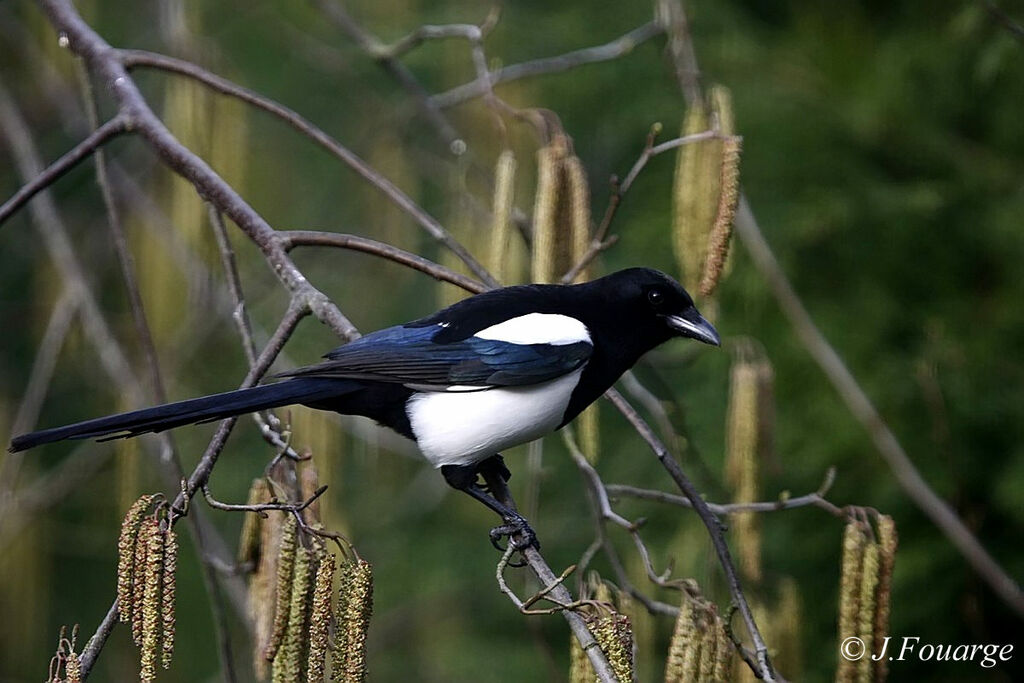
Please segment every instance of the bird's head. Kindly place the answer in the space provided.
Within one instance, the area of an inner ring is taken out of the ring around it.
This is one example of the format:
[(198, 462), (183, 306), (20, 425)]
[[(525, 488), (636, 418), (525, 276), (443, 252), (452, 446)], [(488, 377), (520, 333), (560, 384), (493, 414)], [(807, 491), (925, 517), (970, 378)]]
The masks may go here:
[(608, 314), (617, 318), (621, 326), (631, 328), (634, 333), (648, 337), (652, 347), (674, 337), (690, 338), (717, 347), (721, 342), (718, 332), (699, 312), (687, 291), (674, 279), (659, 271), (647, 268), (631, 268), (616, 272), (593, 282), (598, 288)]

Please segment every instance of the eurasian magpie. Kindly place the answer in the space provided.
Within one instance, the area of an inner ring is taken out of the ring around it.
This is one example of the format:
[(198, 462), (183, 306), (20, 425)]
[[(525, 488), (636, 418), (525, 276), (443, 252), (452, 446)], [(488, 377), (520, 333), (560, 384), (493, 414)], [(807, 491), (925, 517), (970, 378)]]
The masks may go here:
[(719, 346), (719, 333), (700, 314), (685, 289), (666, 274), (647, 268), (629, 268), (580, 285), (516, 285), (472, 296), (425, 318), (372, 333), (330, 351), (323, 362), (282, 373), (282, 381), (95, 419), (14, 437), (8, 450), (14, 452), (65, 439), (130, 437), (292, 404), (370, 418), (415, 441), (421, 452), (452, 486), (483, 502), (503, 518), (504, 525), (493, 530), (490, 538), (519, 535), (521, 545), (536, 544), (535, 534), (523, 518), (478, 483), (478, 475), (497, 472), (505, 481), (510, 476), (499, 453), (504, 449), (528, 442), (563, 427), (600, 396), (645, 353), (676, 335)]

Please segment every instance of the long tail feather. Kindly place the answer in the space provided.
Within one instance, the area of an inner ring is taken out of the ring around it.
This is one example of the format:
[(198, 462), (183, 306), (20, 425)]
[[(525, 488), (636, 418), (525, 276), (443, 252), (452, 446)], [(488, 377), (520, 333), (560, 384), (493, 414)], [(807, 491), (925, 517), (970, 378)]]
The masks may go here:
[(208, 422), (255, 411), (298, 403), (323, 400), (343, 395), (359, 388), (359, 383), (350, 380), (315, 378), (302, 378), (217, 394), (89, 420), (65, 426), (38, 431), (13, 438), (8, 450), (14, 452), (65, 439), (81, 439), (103, 437), (109, 439), (130, 437), (145, 433), (158, 432), (189, 424)]

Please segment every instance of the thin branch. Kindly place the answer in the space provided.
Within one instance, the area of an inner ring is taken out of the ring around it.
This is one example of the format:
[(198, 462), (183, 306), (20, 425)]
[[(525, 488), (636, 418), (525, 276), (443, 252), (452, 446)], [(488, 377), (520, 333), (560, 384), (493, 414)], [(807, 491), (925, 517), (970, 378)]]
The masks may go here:
[(279, 232), (278, 236), (284, 249), (288, 251), (299, 246), (333, 247), (357, 251), (381, 257), (422, 272), (438, 280), (447, 282), (472, 293), (480, 293), (489, 289), (480, 282), (420, 256), (391, 245), (361, 236), (329, 232), (292, 230)]
[(990, 16), (993, 20), (1004, 28), (1015, 38), (1020, 41), (1024, 41), (1024, 26), (1019, 23), (1003, 10), (992, 0), (982, 0), (982, 3)]
[[(835, 468), (830, 468), (822, 485), (818, 491), (793, 498), (781, 498), (776, 501), (772, 501), (726, 504), (707, 503), (708, 508), (717, 515), (729, 515), (747, 512), (773, 512), (811, 506), (820, 508), (835, 516), (842, 518), (847, 516), (843, 509), (828, 501), (825, 496), (834, 480)], [(692, 509), (694, 505), (687, 497), (661, 491), (617, 484), (606, 484), (605, 488), (609, 496), (615, 498), (626, 497), (652, 501)]]
[(395, 57), (377, 54), (376, 49), (382, 43), (352, 18), (341, 4), (332, 0), (313, 0), (324, 15), (344, 32), (371, 57), (409, 93), (424, 117), (434, 127), (449, 150), (454, 152), (464, 145), (463, 140), (438, 105), (431, 100), (429, 93), (410, 70)]
[[(606, 44), (573, 51), (557, 56), (539, 59), (512, 65), (490, 72), (489, 82), (494, 85), (542, 75), (563, 72), (583, 65), (613, 60), (630, 53), (638, 45), (662, 33), (662, 29), (653, 22), (649, 22)], [(478, 78), (472, 81), (431, 97), (430, 102), (441, 109), (448, 108), (486, 94), (488, 89), (487, 83)]]
[(905, 451), (897, 438), (835, 350), (817, 326), (793, 288), (760, 230), (745, 196), (741, 196), (735, 220), (735, 230), (746, 247), (801, 342), (815, 360), (855, 418), (861, 423), (903, 490), (946, 536), (998, 596), (1019, 616), (1024, 617), (1024, 593), (1019, 585), (994, 559), (948, 504), (937, 495), (924, 479)]
[[(214, 74), (192, 63), (155, 53), (138, 50), (121, 50), (116, 53), (124, 67), (149, 67), (190, 77), (218, 92), (241, 100), (277, 117), (318, 144), (347, 165), (361, 177), (379, 190), (398, 207), (408, 214), (436, 240), (441, 243), (466, 264), (475, 275), (492, 287), (499, 285), (482, 265), (429, 214), (398, 187), (367, 164), (364, 160), (296, 112), (281, 104)], [(58, 2), (62, 0), (45, 0), (49, 2)]]
[(61, 177), (112, 139), (130, 130), (127, 117), (119, 115), (106, 122), (73, 148), (40, 172), (23, 186), (0, 207), (0, 226), (4, 223), (9, 217), (42, 190), (53, 184)]

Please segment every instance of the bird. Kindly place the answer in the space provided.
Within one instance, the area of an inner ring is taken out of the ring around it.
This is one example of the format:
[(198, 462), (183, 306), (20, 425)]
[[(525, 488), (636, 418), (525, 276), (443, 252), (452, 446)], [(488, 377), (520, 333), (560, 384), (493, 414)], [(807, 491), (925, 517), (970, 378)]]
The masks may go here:
[(130, 437), (295, 404), (342, 414), (365, 416), (415, 442), (423, 457), (441, 473), (448, 484), (483, 503), (501, 517), (503, 523), (489, 532), (493, 544), (506, 537), (519, 548), (538, 545), (535, 532), (514, 507), (499, 500), (479, 478), (497, 474), (506, 482), (511, 475), (501, 455), (503, 450), (538, 439), (565, 426), (609, 389), (645, 353), (677, 336), (719, 347), (721, 339), (713, 325), (701, 315), (689, 293), (671, 277), (655, 269), (635, 267), (575, 285), (529, 284), (495, 289), (464, 299), (426, 317), (364, 335), (327, 353), (321, 362), (280, 373), (275, 382), (93, 419), (13, 437), (8, 451), (15, 452), (66, 439), (109, 439)]

